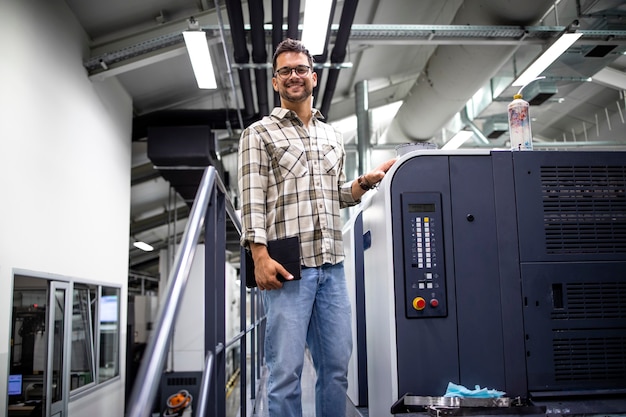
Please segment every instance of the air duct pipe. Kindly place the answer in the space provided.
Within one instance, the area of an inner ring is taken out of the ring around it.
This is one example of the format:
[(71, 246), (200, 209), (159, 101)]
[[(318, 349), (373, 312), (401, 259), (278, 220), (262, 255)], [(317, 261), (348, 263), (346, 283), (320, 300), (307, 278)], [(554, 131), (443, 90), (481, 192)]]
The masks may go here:
[(299, 39), (298, 32), (298, 28), (300, 17), (300, 0), (289, 0), (288, 5), (288, 18), (287, 37), (293, 39)]
[[(273, 55), (278, 45), (283, 39), (283, 32), (282, 28), (283, 22), (283, 0), (272, 0), (272, 58), (273, 60)], [(280, 98), (278, 93), (274, 91), (274, 107), (280, 107)]]
[(277, 45), (283, 40), (283, 33), (282, 29), (283, 19), (283, 0), (272, 0), (272, 54), (276, 49)]
[[(264, 17), (264, 9), (262, 0), (248, 0), (250, 20), (252, 49), (252, 59), (255, 64), (265, 64), (267, 61), (267, 54), (265, 46)], [(260, 116), (269, 115), (268, 94), (267, 69), (261, 66), (255, 68), (255, 76), (258, 108)]]
[[(356, 9), (358, 4), (358, 0), (345, 0), (343, 7), (342, 12), (333, 50), (331, 54), (331, 64), (340, 64), (344, 62), (346, 55), (348, 42), (352, 24), (356, 13)], [(330, 68), (325, 88), (321, 109), (322, 114), (328, 119), (330, 106), (336, 87), (340, 69), (338, 68)]]
[[(225, 0), (226, 7), (230, 24), (232, 38), (234, 51), (234, 59), (236, 64), (245, 64), (249, 63), (249, 54), (246, 43), (242, 6), (240, 0)], [(240, 84), (243, 100), (245, 117), (248, 118), (254, 114), (254, 107), (251, 76), (250, 69), (240, 68), (239, 71)]]
[[(437, 48), (416, 81), (389, 127), (385, 136), (387, 142), (400, 143), (415, 141), (426, 141), (432, 138), (457, 112), (461, 111), (471, 97), (496, 74), (501, 67), (510, 60), (518, 46), (441, 45)], [(463, 4), (451, 24), (460, 25), (523, 25), (532, 24), (542, 17), (553, 4), (552, 0), (527, 0), (522, 8), (512, 1), (492, 0), (467, 0)]]
[[(314, 62), (324, 64), (328, 58), (328, 48), (331, 31), (332, 22), (334, 19), (334, 15), (336, 7), (336, 0), (332, 2), (331, 9), (329, 15), (329, 19), (327, 28), (326, 33), (326, 38), (324, 42), (324, 49), (322, 54), (313, 56)], [(324, 74), (324, 69), (325, 68), (321, 67), (316, 70), (318, 77), (318, 82), (316, 86), (313, 91), (313, 106), (316, 107), (317, 105), (318, 94), (320, 89), (321, 81)]]

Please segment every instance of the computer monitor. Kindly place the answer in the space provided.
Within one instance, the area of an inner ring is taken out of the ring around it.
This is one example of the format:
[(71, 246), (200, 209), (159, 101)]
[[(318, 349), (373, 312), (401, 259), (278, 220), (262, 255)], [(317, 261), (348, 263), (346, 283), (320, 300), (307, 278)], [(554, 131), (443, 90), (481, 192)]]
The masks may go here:
[(118, 299), (117, 295), (101, 295), (100, 310), (100, 323), (110, 323), (118, 321)]
[(21, 396), (22, 394), (22, 375), (20, 374), (12, 374), (14, 375), (9, 375), (8, 386), (8, 395), (11, 396)]

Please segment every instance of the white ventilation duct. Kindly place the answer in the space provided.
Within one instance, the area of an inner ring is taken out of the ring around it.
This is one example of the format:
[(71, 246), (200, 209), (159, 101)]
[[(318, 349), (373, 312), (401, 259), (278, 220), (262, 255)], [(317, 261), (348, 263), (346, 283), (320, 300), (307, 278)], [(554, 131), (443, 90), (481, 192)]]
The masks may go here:
[[(438, 47), (431, 57), (391, 123), (385, 136), (387, 142), (398, 143), (429, 140), (457, 113), (461, 110), (478, 89), (485, 85), (512, 56), (518, 46), (474, 45), (463, 45), (453, 46), (443, 45)], [(522, 9), (517, 1), (505, 0), (466, 0), (459, 9), (452, 23), (454, 25), (534, 25), (549, 9), (554, 3), (548, 0), (526, 0)]]

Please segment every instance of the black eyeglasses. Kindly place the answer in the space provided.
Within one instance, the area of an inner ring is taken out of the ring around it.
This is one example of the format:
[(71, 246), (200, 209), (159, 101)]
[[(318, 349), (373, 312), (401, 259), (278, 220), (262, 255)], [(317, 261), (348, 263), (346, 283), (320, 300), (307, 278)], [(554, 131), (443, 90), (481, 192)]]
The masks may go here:
[(276, 70), (275, 75), (281, 78), (286, 78), (290, 76), (294, 70), (298, 76), (302, 77), (307, 75), (311, 69), (311, 67), (304, 65), (298, 65), (295, 67), (283, 67)]

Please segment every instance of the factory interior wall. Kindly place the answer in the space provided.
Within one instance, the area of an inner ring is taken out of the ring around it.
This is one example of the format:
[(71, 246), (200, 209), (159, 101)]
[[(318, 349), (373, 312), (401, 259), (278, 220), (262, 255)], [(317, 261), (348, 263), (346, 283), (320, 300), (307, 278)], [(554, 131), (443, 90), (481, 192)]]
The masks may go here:
[[(69, 401), (69, 415), (88, 415), (92, 417), (123, 415), (125, 354), (130, 201), (132, 100), (117, 81), (90, 81), (82, 64), (88, 52), (87, 37), (63, 0), (0, 1), (0, 12), (4, 23), (0, 27), (0, 55), (4, 58), (0, 70), (0, 190), (2, 196), (0, 212), (0, 302), (3, 318), (0, 322), (0, 392), (6, 393), (9, 358), (13, 275), (17, 272), (32, 271), (34, 276), (48, 274), (121, 288), (121, 324), (120, 378)], [(6, 402), (0, 403), (0, 415), (6, 415)]]

